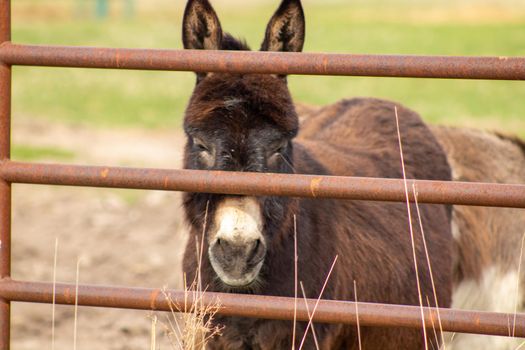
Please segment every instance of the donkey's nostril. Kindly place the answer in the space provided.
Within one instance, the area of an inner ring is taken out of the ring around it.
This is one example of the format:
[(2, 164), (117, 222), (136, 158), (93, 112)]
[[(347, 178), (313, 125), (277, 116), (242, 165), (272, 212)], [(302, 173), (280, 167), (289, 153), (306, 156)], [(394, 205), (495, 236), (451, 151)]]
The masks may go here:
[(225, 239), (221, 239), (217, 238), (214, 244), (211, 246), (210, 251), (216, 261), (224, 265), (225, 269), (233, 267), (227, 265), (234, 264), (244, 264), (248, 266), (253, 266), (257, 264), (262, 260), (263, 260), (266, 253), (266, 248), (264, 243), (261, 239), (257, 239), (247, 242), (236, 242)]
[(229, 285), (236, 286), (242, 286), (250, 284), (257, 276), (261, 268), (266, 252), (266, 247), (263, 239), (242, 240), (231, 240), (226, 237), (218, 238), (210, 245), (208, 253), (210, 262), (213, 268), (223, 282)]
[(251, 265), (255, 265), (259, 263), (264, 258), (266, 251), (266, 249), (264, 245), (260, 239), (257, 239), (254, 244), (253, 243), (252, 249), (248, 256), (247, 263)]

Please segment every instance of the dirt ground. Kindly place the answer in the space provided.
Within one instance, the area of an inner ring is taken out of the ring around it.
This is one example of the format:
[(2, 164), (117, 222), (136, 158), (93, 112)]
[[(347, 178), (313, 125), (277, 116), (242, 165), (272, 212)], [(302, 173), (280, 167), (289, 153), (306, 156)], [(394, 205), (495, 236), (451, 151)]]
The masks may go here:
[[(181, 288), (182, 282), (180, 263), (185, 241), (185, 230), (179, 193), (166, 192), (25, 185), (13, 185), (13, 277), (17, 279), (43, 281), (52, 281), (55, 240), (58, 239), (57, 281), (75, 283), (77, 261), (80, 257), (80, 283), (153, 287)], [(173, 168), (180, 168), (183, 142), (182, 132), (177, 130), (156, 131), (132, 130), (99, 130), (82, 127), (22, 120), (13, 122), (13, 141), (31, 145), (59, 147), (73, 151), (77, 156), (70, 162), (78, 164), (137, 166)], [(81, 307), (78, 311), (77, 349), (150, 349), (151, 327), (151, 312)], [(14, 303), (12, 310), (12, 349), (51, 349), (52, 305)], [(56, 313), (55, 349), (73, 349), (74, 307), (57, 306)], [(171, 349), (160, 323), (157, 327), (157, 349)], [(160, 321), (165, 320), (166, 314), (160, 313)]]

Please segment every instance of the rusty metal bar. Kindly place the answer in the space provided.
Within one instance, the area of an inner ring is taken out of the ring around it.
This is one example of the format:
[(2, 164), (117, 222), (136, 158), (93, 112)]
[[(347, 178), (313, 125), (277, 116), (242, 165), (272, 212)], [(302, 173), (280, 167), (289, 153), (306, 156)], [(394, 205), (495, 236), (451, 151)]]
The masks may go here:
[(312, 53), (287, 53), (236, 51), (170, 50), (104, 48), (25, 45), (7, 43), (0, 47), (0, 61), (13, 65), (133, 69), (244, 73), (253, 73), (366, 76), (433, 78), (525, 80), (525, 57), (487, 57), (372, 55)]
[[(156, 289), (79, 285), (78, 305), (89, 306), (166, 311), (170, 311), (170, 303), (174, 309), (183, 311), (185, 303), (191, 305), (195, 296), (190, 292)], [(220, 315), (285, 320), (294, 320), (294, 298), (207, 292), (200, 296), (204, 305), (216, 307)], [(437, 312), (439, 312), (444, 331), (509, 336), (514, 322), (514, 314), (484, 312), (449, 309), (428, 308), (424, 308), (426, 327), (431, 328), (437, 324)], [(360, 326), (375, 326), (421, 328), (421, 309), (417, 306), (367, 303), (359, 302), (358, 306)], [(53, 283), (17, 281), (7, 279), (0, 282), (0, 296), (12, 301), (43, 303), (52, 303)], [(356, 324), (355, 303), (346, 301), (321, 300), (319, 304), (314, 318), (315, 322)], [(56, 304), (75, 305), (75, 284), (56, 284)], [(516, 314), (515, 337), (525, 337), (525, 314)], [(297, 302), (297, 319), (301, 321), (309, 320), (305, 304)], [(313, 309), (316, 299), (308, 299), (309, 309)]]
[[(11, 235), (11, 184), (3, 179), (0, 179), (0, 278), (9, 278), (11, 271), (11, 243), (10, 239)], [(0, 160), (10, 159), (10, 128), (11, 106), (11, 67), (9, 64), (0, 62)], [(10, 301), (0, 297), (0, 349), (10, 349)], [(4, 47), (11, 39), (11, 21), (10, 0), (0, 0), (0, 43)]]
[[(29, 163), (10, 161), (0, 162), (0, 178), (13, 183), (22, 183), (79, 186), (164, 190), (245, 195), (270, 195), (384, 201), (405, 201), (404, 185), (402, 179), (360, 178), (356, 177), (254, 173), (188, 170), (135, 168), (88, 166)], [(410, 188), (414, 182), (418, 191), (418, 202), (423, 203), (434, 203), (525, 208), (525, 185), (416, 180), (408, 180)]]

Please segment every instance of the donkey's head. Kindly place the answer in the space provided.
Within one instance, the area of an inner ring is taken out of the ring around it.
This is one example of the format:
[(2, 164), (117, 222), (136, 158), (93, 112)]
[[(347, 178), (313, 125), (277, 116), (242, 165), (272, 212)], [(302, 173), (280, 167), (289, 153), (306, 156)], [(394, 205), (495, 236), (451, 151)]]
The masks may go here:
[[(196, 85), (185, 115), (184, 126), (187, 137), (185, 152), (185, 168), (194, 169), (257, 172), (292, 172), (292, 138), (297, 134), (298, 120), (287, 86), (285, 77), (273, 75), (235, 74), (198, 72)], [(198, 231), (205, 227), (208, 258), (221, 286), (227, 289), (250, 289), (260, 280), (260, 272), (272, 240), (272, 234), (281, 223), (285, 215), (288, 199), (269, 197), (263, 198), (190, 193), (185, 196), (186, 215), (193, 228)], [(246, 44), (223, 32), (218, 18), (208, 0), (188, 0), (183, 21), (183, 41), (185, 49), (226, 50), (249, 50)], [(304, 14), (299, 0), (284, 0), (269, 22), (261, 49), (263, 51), (301, 51), (304, 40)]]

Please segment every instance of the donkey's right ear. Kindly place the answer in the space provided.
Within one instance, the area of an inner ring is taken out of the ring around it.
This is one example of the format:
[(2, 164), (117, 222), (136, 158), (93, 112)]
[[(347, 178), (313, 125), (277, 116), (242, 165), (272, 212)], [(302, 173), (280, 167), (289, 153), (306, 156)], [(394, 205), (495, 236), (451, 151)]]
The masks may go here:
[(221, 48), (222, 34), (221, 26), (218, 18), (214, 10), (208, 0), (188, 0), (184, 13), (182, 33), (183, 44), (185, 49), (194, 49), (217, 50)]
[(304, 14), (300, 0), (282, 0), (281, 4), (272, 17), (266, 28), (265, 38), (261, 47), (261, 51), (271, 51), (298, 52), (302, 51), (305, 38), (305, 19)]

